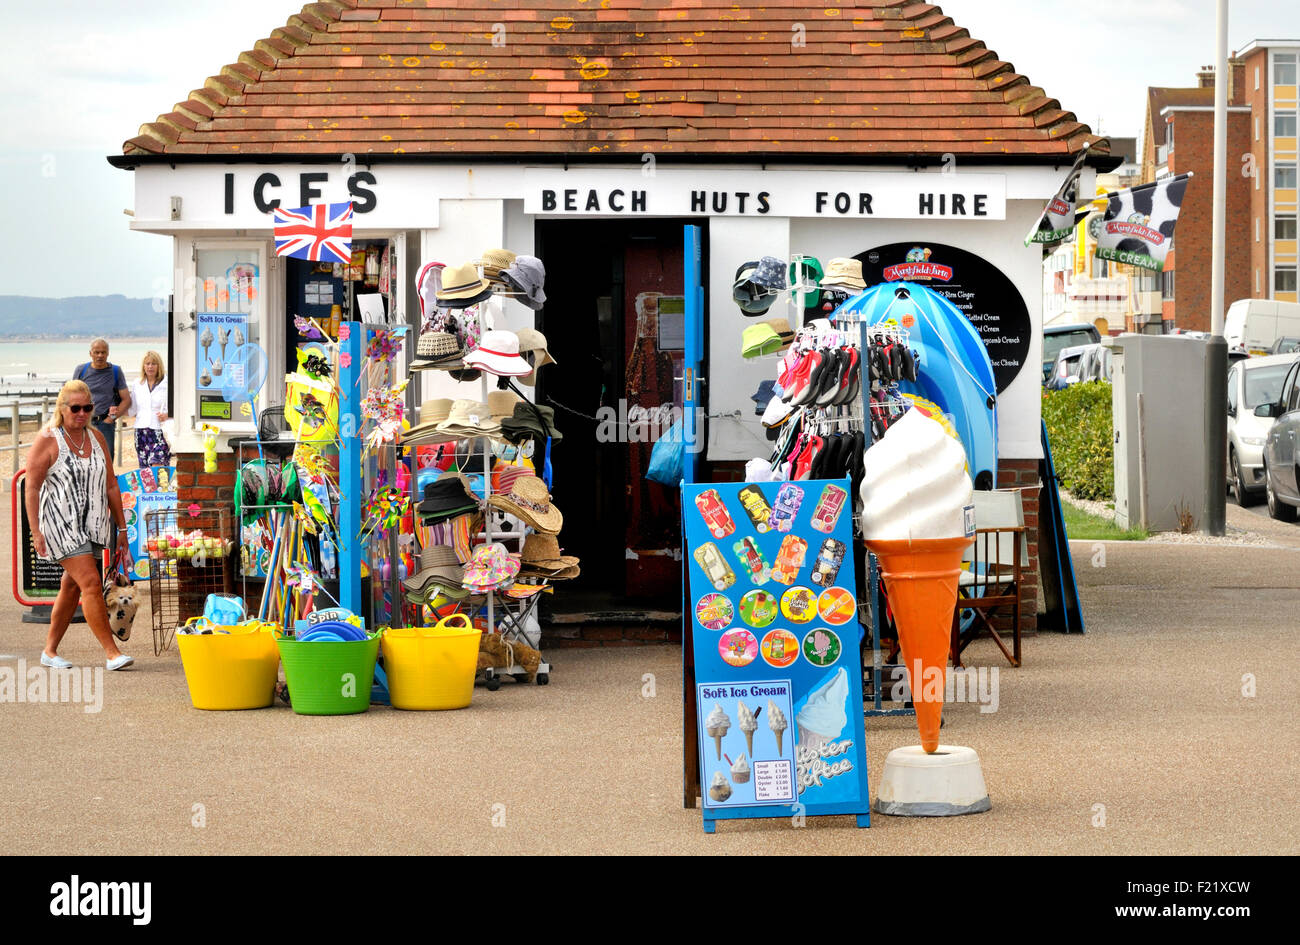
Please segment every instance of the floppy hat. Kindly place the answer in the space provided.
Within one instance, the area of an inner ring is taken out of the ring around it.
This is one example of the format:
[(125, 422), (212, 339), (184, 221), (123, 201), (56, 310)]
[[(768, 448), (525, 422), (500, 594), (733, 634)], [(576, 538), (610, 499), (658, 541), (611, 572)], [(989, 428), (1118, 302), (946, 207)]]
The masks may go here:
[(546, 300), (543, 286), (545, 279), (545, 269), (540, 259), (529, 255), (521, 255), (516, 257), (512, 264), (500, 272), (500, 281), (516, 293), (516, 298), (530, 309), (537, 310), (542, 308)]
[(471, 261), (457, 266), (446, 266), (442, 274), (442, 285), (436, 294), (437, 303), (443, 307), (463, 308), (478, 303), (491, 295), (488, 281), (479, 276), (477, 265)]
[(781, 338), (768, 322), (761, 322), (745, 328), (742, 334), (742, 357), (751, 358), (773, 354), (779, 352), (782, 346)]
[(553, 407), (521, 401), (514, 406), (513, 415), (500, 421), (502, 434), (509, 442), (517, 443), (527, 439), (550, 438), (557, 443), (563, 441), (563, 436), (555, 424)]
[(496, 376), (520, 376), (532, 373), (534, 369), (520, 355), (520, 338), (512, 331), (484, 331), (477, 347), (465, 356), (464, 363), (466, 367), (480, 369)]
[(521, 570), (546, 574), (563, 571), (577, 566), (580, 562), (579, 557), (562, 554), (556, 536), (537, 532), (526, 537), (521, 552)]
[(442, 331), (428, 331), (420, 334), (416, 347), (416, 359), (412, 361), (410, 366), (412, 370), (457, 364), (465, 353), (465, 347), (462, 341), (453, 333)]
[(417, 513), (426, 524), (435, 524), (478, 509), (479, 503), (468, 482), (463, 476), (455, 473), (445, 473), (435, 482), (425, 486), (423, 500), (417, 504)]
[(457, 439), (469, 436), (492, 436), (500, 433), (500, 423), (492, 417), (488, 404), (469, 400), (455, 400), (447, 418), (438, 424), (437, 431), (444, 434), (454, 434)]
[(751, 399), (756, 404), (755, 411), (755, 415), (761, 416), (766, 406), (776, 394), (775, 390), (776, 386), (776, 381), (771, 379), (767, 379), (759, 382), (758, 388), (755, 393), (751, 395)]
[(787, 319), (782, 317), (778, 317), (766, 320), (766, 324), (770, 325), (773, 330), (782, 341), (781, 350), (787, 350), (794, 340), (796, 336), (795, 332), (791, 329)]
[(820, 281), (820, 285), (824, 287), (832, 287), (859, 291), (866, 288), (861, 261), (853, 258), (838, 257), (830, 260), (826, 267), (826, 274)]
[(514, 263), (516, 259), (516, 254), (508, 250), (498, 248), (485, 251), (480, 260), (483, 270), (483, 276), (491, 282), (500, 282), (500, 273)]
[(518, 558), (509, 554), (501, 543), (478, 545), (465, 565), (462, 586), (472, 590), (487, 590), (508, 582), (513, 582), (520, 569), (520, 562)]
[(436, 296), (442, 285), (442, 271), (445, 267), (445, 263), (437, 262), (428, 262), (422, 266), (416, 278), (417, 293), (419, 298), (422, 320), (431, 318), (438, 306)]
[(539, 531), (554, 534), (559, 532), (563, 524), (563, 516), (559, 509), (551, 504), (549, 492), (543, 480), (531, 475), (520, 477), (510, 484), (510, 489), (489, 497), (488, 504), (513, 515)]
[(758, 261), (751, 279), (755, 284), (774, 292), (780, 292), (786, 288), (786, 267), (784, 262), (776, 257), (764, 256)]
[(533, 365), (533, 370), (526, 374), (519, 377), (520, 383), (533, 387), (536, 383), (536, 371), (545, 365), (557, 363), (548, 351), (546, 337), (539, 331), (533, 328), (523, 328), (515, 332), (519, 340), (519, 349), (522, 356), (532, 353), (532, 357), (526, 359)]
[(496, 390), (489, 392), (487, 400), (490, 416), (499, 421), (509, 417), (513, 414), (515, 407), (522, 399), (518, 394), (509, 390)]
[(418, 423), (414, 425), (403, 434), (403, 441), (434, 433), (438, 424), (449, 416), (453, 403), (452, 399), (442, 398), (436, 398), (423, 401), (419, 407)]
[(430, 581), (459, 590), (463, 580), (463, 568), (452, 547), (445, 545), (429, 545), (420, 554), (420, 568), (415, 575), (407, 578), (402, 582), (408, 592), (420, 592)]

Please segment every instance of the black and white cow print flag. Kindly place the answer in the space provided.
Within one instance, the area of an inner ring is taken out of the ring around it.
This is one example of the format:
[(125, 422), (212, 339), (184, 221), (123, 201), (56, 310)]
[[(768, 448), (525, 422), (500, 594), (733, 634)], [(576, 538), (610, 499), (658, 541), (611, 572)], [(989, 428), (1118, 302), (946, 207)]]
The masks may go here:
[(1076, 224), (1075, 215), (1078, 196), (1078, 187), (1088, 149), (1086, 145), (1078, 155), (1069, 173), (1059, 189), (1047, 205), (1035, 226), (1026, 237), (1025, 245), (1032, 243), (1055, 243), (1067, 238), (1073, 231)]
[(1102, 219), (1095, 252), (1096, 257), (1161, 272), (1173, 240), (1175, 228), (1188, 180), (1193, 175), (1187, 174), (1160, 180), (1154, 183), (1109, 194), (1107, 208)]

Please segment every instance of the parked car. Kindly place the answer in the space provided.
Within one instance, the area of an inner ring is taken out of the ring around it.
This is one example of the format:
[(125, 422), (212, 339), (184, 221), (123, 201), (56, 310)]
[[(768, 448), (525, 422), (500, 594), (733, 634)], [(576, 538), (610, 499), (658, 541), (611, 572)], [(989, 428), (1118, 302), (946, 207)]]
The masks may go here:
[(1278, 339), (1275, 343), (1272, 350), (1272, 354), (1291, 354), (1300, 351), (1300, 337), (1289, 336), (1285, 336)]
[(1058, 354), (1045, 387), (1050, 390), (1060, 390), (1076, 382), (1095, 380), (1111, 381), (1113, 352), (1110, 346), (1101, 344), (1086, 344), (1063, 348)]
[(1252, 358), (1233, 364), (1228, 373), (1227, 440), (1227, 476), (1229, 488), (1240, 505), (1247, 506), (1259, 501), (1265, 490), (1263, 467), (1263, 450), (1273, 418), (1255, 415), (1255, 409), (1261, 405), (1276, 403), (1280, 398), (1283, 384), (1290, 366), (1297, 361), (1296, 354)]
[(1043, 381), (1045, 385), (1054, 375), (1054, 369), (1060, 352), (1063, 348), (1097, 343), (1101, 340), (1099, 331), (1094, 325), (1083, 323), (1045, 327), (1043, 331)]
[(1045, 385), (1048, 390), (1061, 390), (1079, 381), (1078, 371), (1080, 359), (1089, 345), (1076, 345), (1062, 348), (1058, 351), (1054, 363), (1051, 365)]
[(1260, 418), (1273, 418), (1274, 422), (1268, 431), (1263, 449), (1265, 491), (1269, 514), (1277, 520), (1293, 522), (1297, 520), (1297, 508), (1300, 504), (1300, 482), (1297, 475), (1297, 433), (1300, 429), (1300, 360), (1294, 360), (1287, 372), (1277, 399), (1260, 405), (1253, 412)]

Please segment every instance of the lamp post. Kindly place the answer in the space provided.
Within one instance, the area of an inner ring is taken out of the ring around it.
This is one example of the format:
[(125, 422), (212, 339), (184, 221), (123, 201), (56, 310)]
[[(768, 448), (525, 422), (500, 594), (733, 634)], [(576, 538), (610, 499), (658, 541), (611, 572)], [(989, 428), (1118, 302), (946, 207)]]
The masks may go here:
[(1224, 335), (1224, 293), (1227, 167), (1228, 0), (1217, 0), (1214, 120), (1214, 165), (1213, 188), (1211, 309), (1211, 335), (1207, 342), (1205, 420), (1207, 457), (1203, 532), (1218, 536), (1225, 534), (1226, 496), (1226, 469), (1227, 344)]

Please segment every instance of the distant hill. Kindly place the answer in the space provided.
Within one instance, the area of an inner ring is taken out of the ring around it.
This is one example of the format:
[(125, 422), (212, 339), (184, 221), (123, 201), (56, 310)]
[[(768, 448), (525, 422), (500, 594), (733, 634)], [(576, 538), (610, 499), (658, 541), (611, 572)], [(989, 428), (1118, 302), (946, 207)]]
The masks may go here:
[(167, 334), (167, 311), (155, 312), (153, 298), (128, 298), (122, 295), (79, 297), (57, 299), (0, 295), (0, 337), (11, 339), (22, 338), (92, 337), (100, 335), (111, 335), (115, 338), (142, 337), (161, 337)]

